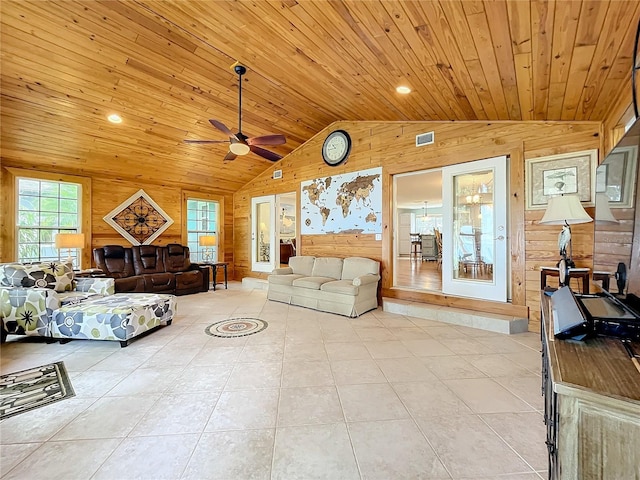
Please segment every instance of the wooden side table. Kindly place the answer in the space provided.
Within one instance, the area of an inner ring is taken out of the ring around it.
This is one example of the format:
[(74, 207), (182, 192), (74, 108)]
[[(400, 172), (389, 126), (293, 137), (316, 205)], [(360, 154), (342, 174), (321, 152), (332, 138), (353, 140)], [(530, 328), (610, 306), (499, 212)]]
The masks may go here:
[(222, 282), (217, 282), (217, 276), (218, 268), (222, 268), (224, 271), (224, 281), (225, 289), (228, 289), (228, 272), (227, 270), (228, 262), (202, 262), (199, 264), (210, 266), (212, 270), (212, 288), (215, 292), (217, 284), (222, 284)]
[[(589, 284), (590, 268), (569, 268), (568, 273), (568, 282), (570, 283), (571, 279), (574, 278), (582, 279), (582, 294), (589, 294)], [(559, 277), (559, 267), (542, 267), (540, 267), (541, 277), (541, 282), (540, 286), (542, 291), (547, 285), (546, 276)]]

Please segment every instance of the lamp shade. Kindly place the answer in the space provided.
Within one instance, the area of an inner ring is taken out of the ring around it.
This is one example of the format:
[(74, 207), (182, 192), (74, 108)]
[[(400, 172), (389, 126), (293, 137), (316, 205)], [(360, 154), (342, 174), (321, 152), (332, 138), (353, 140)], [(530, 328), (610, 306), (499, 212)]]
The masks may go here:
[(217, 245), (217, 237), (214, 235), (206, 235), (204, 236), (200, 236), (199, 239), (199, 245), (202, 246), (208, 247)]
[(563, 195), (550, 198), (545, 212), (543, 217), (538, 224), (547, 225), (556, 225), (588, 223), (593, 220), (584, 209), (581, 204), (578, 196), (574, 195)]
[(55, 247), (59, 249), (64, 248), (83, 248), (85, 241), (85, 235), (82, 233), (59, 233), (55, 235)]
[(619, 222), (615, 217), (611, 211), (609, 204), (608, 196), (604, 193), (597, 193), (596, 196), (595, 219), (597, 223), (602, 224), (615, 224)]

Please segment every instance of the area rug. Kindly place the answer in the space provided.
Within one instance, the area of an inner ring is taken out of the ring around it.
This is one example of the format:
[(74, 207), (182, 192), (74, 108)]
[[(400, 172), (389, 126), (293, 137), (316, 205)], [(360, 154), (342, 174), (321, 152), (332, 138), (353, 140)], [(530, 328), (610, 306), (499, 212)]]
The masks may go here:
[(214, 323), (206, 328), (205, 331), (208, 335), (219, 337), (240, 337), (258, 333), (264, 330), (268, 325), (266, 321), (254, 318), (233, 318)]
[(73, 397), (75, 393), (69, 379), (63, 361), (0, 376), (0, 419), (4, 419), (63, 399)]

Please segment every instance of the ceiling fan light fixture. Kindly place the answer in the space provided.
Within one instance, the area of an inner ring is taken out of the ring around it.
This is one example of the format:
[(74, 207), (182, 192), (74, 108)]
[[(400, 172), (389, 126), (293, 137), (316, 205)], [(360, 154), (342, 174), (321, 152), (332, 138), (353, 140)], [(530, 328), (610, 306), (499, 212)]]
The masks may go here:
[(238, 142), (234, 142), (230, 144), (229, 150), (234, 154), (239, 156), (248, 154), (250, 152), (250, 148), (248, 144)]
[(400, 94), (407, 94), (411, 93), (411, 89), (407, 86), (405, 86), (401, 85), (396, 88), (396, 92)]
[(109, 114), (107, 118), (109, 122), (116, 124), (118, 124), (122, 123), (122, 119), (119, 115), (114, 113), (115, 114)]

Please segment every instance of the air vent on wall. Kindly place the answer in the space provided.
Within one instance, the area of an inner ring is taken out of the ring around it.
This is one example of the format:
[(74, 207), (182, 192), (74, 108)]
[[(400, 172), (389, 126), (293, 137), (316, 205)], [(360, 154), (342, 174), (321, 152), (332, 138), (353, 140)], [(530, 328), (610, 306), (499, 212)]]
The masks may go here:
[(275, 170), (273, 173), (273, 179), (281, 179), (283, 175), (282, 172), (282, 170)]
[(416, 147), (424, 146), (426, 145), (433, 144), (434, 142), (434, 133), (433, 131), (431, 132), (424, 133), (422, 134), (416, 135)]

